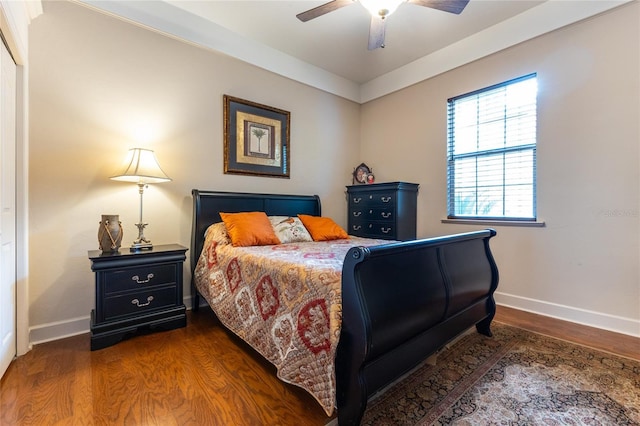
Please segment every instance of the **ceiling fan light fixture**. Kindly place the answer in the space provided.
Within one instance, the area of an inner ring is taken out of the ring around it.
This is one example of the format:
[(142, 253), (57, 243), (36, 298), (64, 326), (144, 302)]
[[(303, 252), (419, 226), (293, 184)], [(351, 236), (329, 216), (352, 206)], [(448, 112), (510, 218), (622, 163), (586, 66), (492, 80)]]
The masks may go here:
[(370, 12), (372, 16), (378, 17), (385, 18), (392, 14), (396, 10), (400, 4), (405, 2), (407, 0), (359, 0), (360, 3)]

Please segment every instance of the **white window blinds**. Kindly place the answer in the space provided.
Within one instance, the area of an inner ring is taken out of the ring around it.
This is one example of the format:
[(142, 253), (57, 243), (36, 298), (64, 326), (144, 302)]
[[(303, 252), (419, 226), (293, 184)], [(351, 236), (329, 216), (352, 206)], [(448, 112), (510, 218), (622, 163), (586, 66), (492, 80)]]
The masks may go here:
[(536, 142), (537, 112), (536, 104), (537, 86), (536, 73), (512, 80), (448, 100), (448, 218), (515, 220), (536, 220)]

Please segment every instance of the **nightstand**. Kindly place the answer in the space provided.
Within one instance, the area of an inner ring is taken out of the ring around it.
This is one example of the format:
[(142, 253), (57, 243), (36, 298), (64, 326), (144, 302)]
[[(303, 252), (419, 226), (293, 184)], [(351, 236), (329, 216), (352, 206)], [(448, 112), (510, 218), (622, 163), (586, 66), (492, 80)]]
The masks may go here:
[(416, 229), (418, 184), (402, 182), (391, 182), (360, 185), (347, 186), (348, 200), (348, 233), (352, 235), (369, 238), (376, 238), (392, 240), (411, 240), (416, 238)]
[(116, 343), (141, 329), (154, 329), (167, 330), (186, 326), (186, 314), (183, 302), (183, 265), (187, 248), (177, 244), (158, 245), (149, 250), (105, 253), (99, 250), (88, 251), (88, 256), (91, 262), (91, 268), (95, 273), (95, 309), (91, 311), (91, 350), (101, 349)]

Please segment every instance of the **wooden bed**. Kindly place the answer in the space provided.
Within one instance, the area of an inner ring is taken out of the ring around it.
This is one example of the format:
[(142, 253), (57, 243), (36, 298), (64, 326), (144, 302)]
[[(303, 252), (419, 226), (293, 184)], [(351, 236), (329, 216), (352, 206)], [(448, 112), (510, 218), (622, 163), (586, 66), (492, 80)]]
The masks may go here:
[[(498, 284), (498, 270), (490, 250), (489, 241), (496, 233), (493, 229), (405, 242), (393, 242), (372, 246), (357, 246), (349, 249), (342, 264), (341, 283), (342, 319), (335, 357), (335, 401), (340, 425), (359, 424), (366, 407), (368, 399), (474, 325), (479, 333), (491, 336), (490, 325), (495, 313), (494, 293)], [(198, 311), (200, 296), (195, 284), (195, 269), (203, 249), (206, 230), (210, 225), (221, 221), (219, 213), (261, 211), (270, 216), (322, 215), (319, 197), (313, 196), (237, 193), (194, 190), (191, 255), (193, 311)]]

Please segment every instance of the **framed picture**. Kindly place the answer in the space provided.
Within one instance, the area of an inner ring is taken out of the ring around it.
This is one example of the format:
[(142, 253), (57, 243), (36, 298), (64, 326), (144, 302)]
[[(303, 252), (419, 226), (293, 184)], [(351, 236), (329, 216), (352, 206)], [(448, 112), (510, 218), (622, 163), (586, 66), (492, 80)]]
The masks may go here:
[(290, 178), (290, 113), (286, 111), (242, 99), (224, 95), (224, 174), (232, 174), (253, 175), (286, 178)]
[(364, 163), (362, 163), (354, 169), (353, 174), (353, 184), (367, 184), (374, 183), (374, 176), (371, 169)]

